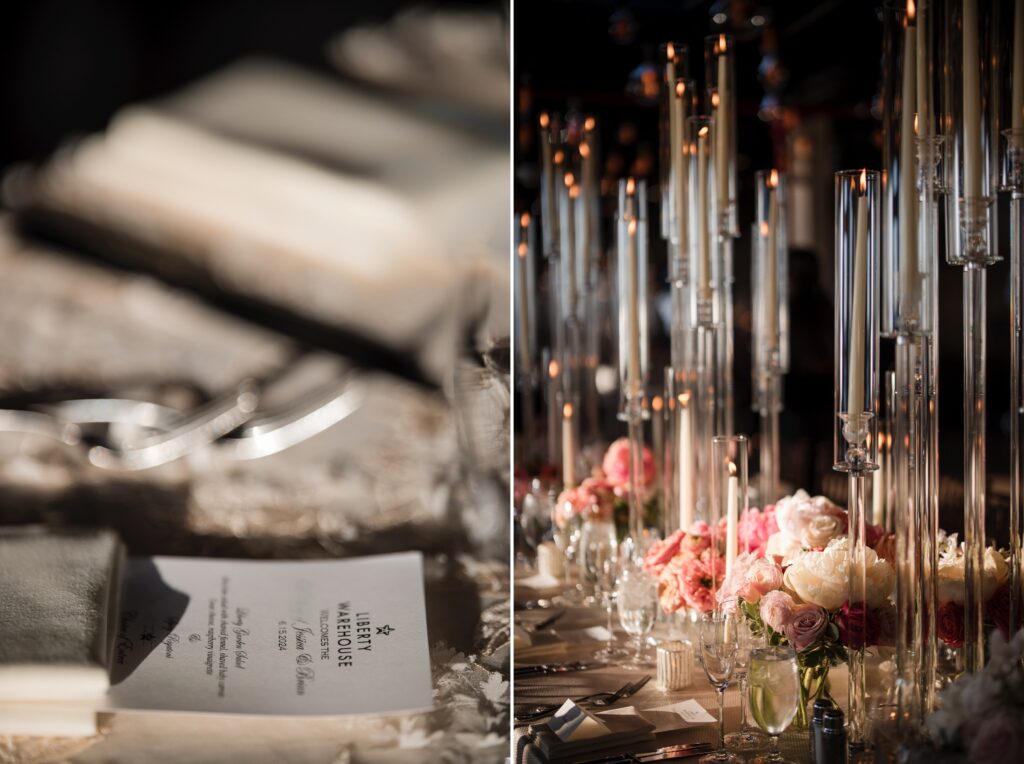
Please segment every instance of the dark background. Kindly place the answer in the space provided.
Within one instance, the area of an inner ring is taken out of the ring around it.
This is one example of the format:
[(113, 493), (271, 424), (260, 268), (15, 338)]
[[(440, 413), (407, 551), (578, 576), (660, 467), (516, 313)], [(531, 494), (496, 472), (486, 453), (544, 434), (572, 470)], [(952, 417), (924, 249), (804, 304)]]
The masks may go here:
[[(605, 161), (612, 157), (619, 176), (637, 173), (657, 185), (658, 105), (630, 94), (629, 85), (643, 65), (656, 66), (659, 45), (669, 40), (687, 42), (692, 56), (690, 77), (701, 81), (704, 35), (726, 31), (736, 37), (740, 238), (735, 247), (736, 301), (736, 430), (757, 436), (758, 418), (750, 409), (750, 223), (753, 218), (753, 171), (784, 166), (787, 128), (812, 119), (824, 119), (830, 131), (825, 172), (858, 167), (881, 169), (882, 3), (859, 0), (798, 0), (710, 2), (645, 0), (625, 4), (582, 0), (519, 0), (515, 7), (515, 75), (517, 95), (515, 198), (519, 209), (529, 209), (537, 197), (537, 155), (533, 129), (539, 112), (577, 110), (597, 116)], [(833, 357), (832, 226), (811, 251), (790, 252), (791, 370), (785, 379), (782, 477), (793, 484), (835, 496), (846, 487), (832, 468)], [(940, 265), (940, 418), (942, 526), (952, 531), (962, 528), (962, 272), (942, 261)], [(1009, 414), (1009, 265), (1003, 261), (992, 268), (989, 275), (988, 413), (989, 532), (1004, 542), (1008, 528)], [(650, 243), (655, 287), (665, 293), (665, 244), (656, 234)], [(652, 332), (652, 370), (667, 364), (668, 336), (656, 326)], [(786, 116), (771, 122), (759, 117), (768, 97), (776, 99)], [(893, 341), (882, 339), (881, 369), (892, 368)], [(607, 421), (605, 437), (618, 437), (622, 425)], [(624, 125), (636, 140), (622, 141)], [(753, 16), (762, 16), (763, 24), (750, 23)]]

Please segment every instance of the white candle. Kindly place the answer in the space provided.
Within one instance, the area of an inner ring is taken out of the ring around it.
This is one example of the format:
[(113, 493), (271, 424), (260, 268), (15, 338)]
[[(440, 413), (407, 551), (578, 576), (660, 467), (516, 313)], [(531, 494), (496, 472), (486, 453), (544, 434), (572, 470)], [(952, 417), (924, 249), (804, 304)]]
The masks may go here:
[(700, 262), (699, 284), (702, 295), (706, 298), (710, 291), (711, 281), (708, 233), (707, 176), (707, 165), (708, 159), (707, 144), (708, 127), (704, 126), (698, 132), (698, 142), (696, 149), (698, 154), (697, 203), (699, 241), (698, 246)]
[(730, 132), (731, 102), (730, 83), (728, 77), (728, 57), (726, 51), (726, 38), (722, 34), (719, 39), (718, 48), (717, 71), (718, 79), (717, 83), (718, 107), (716, 114), (717, 146), (717, 175), (719, 215), (724, 215), (729, 208), (730, 195), (729, 186)]
[[(918, 301), (917, 224), (918, 201), (916, 191), (917, 168), (914, 135), (914, 115), (917, 103), (916, 92), (917, 39), (915, 26), (908, 23), (904, 33), (905, 41), (903, 61), (902, 100), (900, 147), (900, 229), (899, 233), (900, 249), (901, 303), (906, 300), (907, 306), (901, 305), (900, 312), (904, 317), (908, 315), (907, 307), (916, 314), (915, 305)], [(908, 5), (908, 21), (912, 21), (913, 2)]]
[(982, 196), (982, 168), (980, 74), (977, 8), (977, 0), (963, 0), (962, 39), (963, 59), (962, 63), (963, 105), (965, 197), (976, 199)]
[(884, 488), (883, 471), (884, 467), (881, 467), (872, 473), (872, 523), (876, 525), (882, 525), (884, 518), (883, 512), (884, 506)]
[(778, 284), (777, 261), (778, 198), (778, 171), (772, 170), (769, 179), (769, 216), (767, 234), (767, 272), (765, 276), (765, 298), (764, 302), (765, 338), (769, 344), (769, 349), (775, 349), (778, 345), (777, 327), (779, 311), (777, 289)]
[(1024, 0), (1016, 0), (1015, 4), (1013, 22), (1014, 27), (1013, 44), (1012, 99), (1012, 116), (1011, 125), (1014, 130), (1024, 129)]
[(528, 280), (528, 263), (529, 247), (527, 242), (530, 220), (529, 212), (523, 212), (520, 218), (521, 238), (517, 248), (517, 264), (519, 287), (519, 316), (518, 329), (521, 357), (526, 367), (525, 371), (529, 372), (531, 353), (529, 330), (529, 324), (530, 320), (529, 309), (530, 298)]
[(564, 403), (563, 410), (563, 483), (566, 488), (574, 487), (576, 483), (575, 466), (575, 443), (573, 427), (573, 407), (571, 403)]
[(539, 118), (540, 129), (539, 138), (542, 161), (542, 169), (544, 189), (543, 202), (543, 225), (545, 256), (551, 253), (557, 235), (557, 215), (555, 207), (555, 192), (554, 173), (550, 135), (550, 116), (546, 113), (542, 113)]
[(570, 172), (566, 172), (564, 178), (564, 189), (561, 196), (561, 206), (562, 214), (560, 223), (561, 229), (561, 255), (564, 264), (563, 271), (565, 277), (568, 300), (568, 304), (565, 308), (566, 314), (575, 314), (577, 306), (577, 268), (575, 227), (575, 212), (579, 190), (575, 182), (575, 176)]
[(547, 400), (548, 434), (548, 452), (547, 457), (553, 465), (557, 457), (557, 450), (559, 446), (560, 429), (561, 421), (558, 408), (558, 394), (560, 386), (560, 366), (558, 360), (552, 359), (548, 362), (546, 394)]
[(638, 263), (637, 246), (637, 223), (635, 219), (631, 219), (628, 224), (627, 264), (628, 312), (629, 342), (628, 379), (630, 391), (634, 396), (640, 393), (641, 380), (639, 313), (639, 289), (637, 267)]
[(728, 469), (730, 474), (727, 483), (727, 508), (726, 553), (726, 565), (725, 574), (727, 579), (731, 572), (737, 555), (738, 536), (737, 531), (737, 509), (739, 485), (735, 464), (728, 462)]
[[(932, 126), (931, 103), (931, 82), (928, 57), (929, 43), (924, 15), (917, 16), (914, 0), (908, 0), (908, 19), (917, 18), (916, 62), (915, 67), (917, 81), (915, 91), (917, 105), (916, 110), (919, 121), (919, 136), (931, 136), (933, 132)], [(929, 12), (928, 17), (929, 23), (934, 16)]]
[(857, 198), (856, 218), (855, 251), (852, 290), (852, 310), (850, 332), (850, 348), (848, 362), (848, 411), (851, 429), (858, 430), (860, 425), (860, 416), (864, 410), (864, 362), (866, 307), (867, 216), (866, 173), (862, 173), (860, 183), (861, 195)]
[(681, 247), (685, 246), (687, 203), (687, 185), (685, 169), (683, 126), (687, 117), (686, 100), (686, 87), (684, 81), (680, 80), (675, 84), (671, 102), (670, 116), (672, 123), (670, 131), (671, 145), (671, 169), (673, 182), (674, 204), (677, 227), (674, 235), (680, 243)]
[(688, 393), (678, 395), (678, 457), (680, 528), (685, 531), (689, 530), (693, 523), (693, 495), (692, 442), (691, 426), (688, 405), (690, 397)]
[(662, 397), (656, 395), (651, 399), (652, 435), (652, 445), (656, 471), (655, 480), (656, 489), (661, 491), (664, 472), (665, 457), (664, 440), (664, 414)]

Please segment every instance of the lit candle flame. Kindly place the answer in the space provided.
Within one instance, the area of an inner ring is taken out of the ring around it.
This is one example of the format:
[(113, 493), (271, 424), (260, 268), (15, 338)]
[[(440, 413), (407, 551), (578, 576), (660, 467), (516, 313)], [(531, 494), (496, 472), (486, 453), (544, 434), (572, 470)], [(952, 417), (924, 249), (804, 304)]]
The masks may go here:
[(573, 407), (571, 403), (565, 403), (563, 407), (563, 414), (564, 418), (569, 419), (573, 416)]
[(579, 152), (581, 157), (585, 158), (589, 157), (590, 151), (589, 145), (586, 143), (581, 143), (579, 147)]
[(767, 237), (769, 233), (769, 224), (765, 221), (761, 221), (760, 226), (760, 233), (762, 237)]
[(666, 47), (666, 56), (668, 60), (675, 60), (675, 49), (673, 43), (669, 42)]
[(562, 150), (559, 150), (555, 152), (553, 159), (554, 163), (560, 165), (564, 160), (564, 154)]
[(680, 406), (687, 407), (689, 402), (690, 397), (690, 393), (682, 393), (677, 396)]
[(545, 129), (549, 127), (550, 121), (550, 117), (546, 112), (542, 112), (539, 117), (539, 121), (540, 127)]
[(706, 138), (709, 131), (708, 126), (704, 126), (699, 129), (698, 133), (698, 137), (702, 139)]
[(913, 126), (914, 134), (917, 135), (918, 133), (918, 113), (915, 112), (913, 120)]
[(580, 193), (580, 185), (575, 184), (569, 187), (569, 194), (570, 198), (575, 199), (579, 197)]
[(719, 107), (720, 99), (719, 95), (717, 91), (716, 91), (711, 94), (711, 104), (713, 109), (717, 109)]
[(628, 228), (628, 233), (633, 236), (636, 232), (637, 223), (635, 219), (629, 221)]
[(866, 194), (866, 190), (867, 186), (866, 181), (866, 170), (862, 170), (859, 183), (859, 187), (861, 194)]
[(520, 219), (520, 226), (523, 228), (527, 228), (530, 223), (530, 212), (522, 212)]
[(524, 242), (522, 242), (518, 245), (517, 250), (519, 257), (523, 258), (527, 255), (528, 251), (528, 245)]
[(596, 126), (596, 122), (594, 116), (589, 116), (585, 119), (584, 126), (585, 131), (593, 131)]
[(678, 80), (676, 84), (675, 90), (677, 97), (684, 97), (686, 88), (685, 83), (683, 80)]
[(735, 465), (732, 461), (727, 461), (727, 467), (730, 477), (734, 476), (738, 473)]
[(550, 378), (555, 378), (559, 376), (560, 370), (559, 362), (553, 359), (549, 362), (548, 369), (548, 373)]
[(651, 405), (653, 411), (661, 411), (663, 407), (663, 401), (661, 397), (656, 395), (652, 398)]
[(718, 52), (723, 55), (726, 51), (727, 46), (726, 37), (723, 33), (719, 37), (718, 48)]
[(774, 169), (770, 171), (768, 182), (768, 186), (772, 188), (778, 188), (779, 178), (778, 171)]
[(575, 180), (574, 174), (571, 172), (566, 172), (564, 178), (564, 183), (566, 187), (570, 187), (574, 184)]
[(908, 23), (912, 23), (915, 21), (916, 13), (916, 6), (914, 0), (908, 0), (907, 5), (907, 19)]
[(627, 179), (626, 189), (626, 193), (630, 195), (635, 194), (635, 180), (631, 177)]

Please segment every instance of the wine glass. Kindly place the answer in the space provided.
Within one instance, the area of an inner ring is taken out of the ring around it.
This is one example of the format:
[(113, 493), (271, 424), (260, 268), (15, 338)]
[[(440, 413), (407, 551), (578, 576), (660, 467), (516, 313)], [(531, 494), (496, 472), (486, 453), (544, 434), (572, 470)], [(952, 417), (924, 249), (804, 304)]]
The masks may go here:
[(746, 752), (764, 749), (768, 742), (768, 735), (758, 729), (747, 724), (746, 705), (749, 659), (753, 649), (766, 646), (766, 640), (764, 635), (755, 634), (745, 620), (738, 616), (737, 621), (737, 651), (733, 674), (739, 681), (740, 689), (740, 729), (725, 736), (725, 746), (733, 750)]
[(531, 489), (523, 496), (517, 516), (520, 532), (520, 537), (525, 547), (524, 551), (528, 563), (535, 566), (538, 547), (551, 528), (552, 504), (552, 498), (548, 490), (542, 485), (540, 480), (535, 478), (531, 483)]
[(613, 617), (615, 586), (618, 573), (619, 551), (614, 525), (610, 523), (592, 522), (587, 524), (583, 544), (586, 568), (595, 586), (595, 593), (600, 599), (606, 611), (606, 626), (608, 637), (604, 648), (598, 651), (595, 657), (602, 660), (618, 659), (624, 656), (625, 652), (614, 644)]
[(749, 696), (752, 715), (760, 728), (771, 736), (771, 747), (769, 753), (753, 760), (753, 764), (794, 764), (783, 758), (778, 748), (778, 737), (789, 725), (797, 712), (800, 700), (800, 680), (796, 654), (791, 646), (770, 646), (753, 649), (750, 654), (749, 677)]
[(700, 651), (703, 668), (708, 679), (718, 692), (719, 718), (719, 750), (700, 758), (700, 764), (741, 764), (741, 759), (724, 748), (724, 694), (734, 671), (737, 648), (737, 620), (736, 615), (719, 610), (704, 615), (700, 622)]
[(634, 650), (634, 654), (627, 664), (637, 668), (646, 668), (654, 665), (648, 657), (644, 655), (644, 638), (653, 629), (657, 615), (658, 600), (656, 580), (637, 563), (633, 562), (625, 567), (620, 574), (616, 589), (616, 601), (620, 622), (626, 633), (630, 635)]

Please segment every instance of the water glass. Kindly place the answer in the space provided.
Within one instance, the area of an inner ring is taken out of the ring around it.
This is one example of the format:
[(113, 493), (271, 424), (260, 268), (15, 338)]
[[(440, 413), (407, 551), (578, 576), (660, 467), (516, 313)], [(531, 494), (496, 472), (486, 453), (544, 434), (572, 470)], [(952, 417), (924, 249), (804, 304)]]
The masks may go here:
[(754, 648), (750, 655), (749, 678), (749, 697), (752, 715), (759, 727), (771, 736), (771, 747), (769, 753), (754, 759), (754, 764), (794, 764), (788, 760), (784, 759), (778, 749), (778, 737), (789, 725), (796, 714), (800, 700), (800, 680), (796, 654), (792, 647), (784, 646)]
[(745, 752), (763, 750), (768, 742), (768, 736), (760, 730), (747, 724), (746, 703), (749, 661), (752, 650), (766, 646), (766, 640), (763, 634), (754, 634), (745, 618), (738, 617), (737, 649), (733, 675), (739, 681), (740, 689), (740, 729), (725, 736), (725, 744), (728, 749)]
[(621, 571), (616, 589), (616, 600), (620, 623), (631, 639), (635, 651), (627, 665), (639, 668), (651, 667), (653, 663), (644, 653), (644, 637), (652, 631), (657, 617), (658, 600), (656, 580), (638, 564), (630, 564)]

